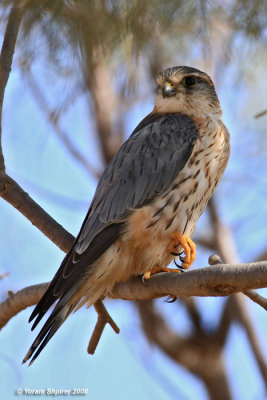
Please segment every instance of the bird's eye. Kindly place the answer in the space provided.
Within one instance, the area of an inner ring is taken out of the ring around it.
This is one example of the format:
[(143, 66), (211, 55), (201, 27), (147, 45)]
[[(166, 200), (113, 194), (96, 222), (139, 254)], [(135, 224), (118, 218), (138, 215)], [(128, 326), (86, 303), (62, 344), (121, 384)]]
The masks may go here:
[(193, 76), (188, 76), (184, 78), (183, 77), (182, 83), (185, 87), (190, 88), (192, 88), (196, 86), (197, 84), (197, 79)]

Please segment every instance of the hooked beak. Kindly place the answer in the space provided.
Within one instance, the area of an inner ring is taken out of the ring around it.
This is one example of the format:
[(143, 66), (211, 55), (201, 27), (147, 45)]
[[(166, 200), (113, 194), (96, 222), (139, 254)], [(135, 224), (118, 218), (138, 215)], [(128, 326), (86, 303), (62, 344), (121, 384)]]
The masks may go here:
[(162, 92), (164, 98), (169, 97), (175, 96), (176, 92), (177, 92), (176, 88), (175, 88), (169, 84), (167, 83), (165, 83), (163, 87)]

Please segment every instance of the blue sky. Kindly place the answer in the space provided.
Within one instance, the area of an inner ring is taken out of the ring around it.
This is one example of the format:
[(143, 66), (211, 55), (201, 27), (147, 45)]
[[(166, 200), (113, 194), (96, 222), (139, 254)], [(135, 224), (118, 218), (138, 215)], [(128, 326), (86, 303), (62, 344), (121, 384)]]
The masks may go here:
[[(1, 393), (6, 400), (15, 397), (15, 390), (21, 387), (34, 389), (51, 388), (58, 389), (84, 388), (89, 390), (88, 400), (101, 400), (106, 398), (127, 399), (207, 399), (206, 389), (199, 380), (171, 361), (157, 349), (150, 346), (142, 336), (139, 319), (132, 303), (123, 301), (107, 301), (107, 307), (122, 331), (118, 336), (107, 326), (94, 356), (87, 355), (86, 349), (96, 318), (94, 311), (82, 309), (70, 318), (57, 333), (32, 367), (22, 366), (21, 361), (36, 335), (30, 331), (28, 320), (31, 310), (27, 309), (11, 320), (1, 332), (0, 365)], [(33, 100), (15, 64), (7, 87), (4, 105), (3, 130), (3, 148), (8, 172), (37, 202), (72, 234), (77, 234), (94, 192), (96, 182), (83, 171), (64, 149)], [(267, 170), (264, 151), (249, 159), (245, 157), (253, 152), (253, 138), (258, 122), (253, 121), (252, 116), (259, 112), (257, 103), (240, 125), (240, 115), (245, 106), (242, 102), (247, 92), (231, 83), (227, 90), (219, 90), (227, 126), (232, 133), (232, 157), (224, 180), (218, 189), (219, 206), (225, 221), (233, 227), (235, 237), (242, 260), (250, 261), (265, 248), (267, 231), (266, 224), (266, 204), (263, 194), (256, 192), (255, 175), (265, 183)], [(16, 210), (0, 198), (0, 273), (10, 272), (9, 276), (1, 281), (1, 298), (4, 299), (8, 290), (15, 291), (32, 284), (51, 280), (63, 257), (63, 253)], [(224, 353), (226, 369), (234, 399), (257, 400), (264, 399), (264, 390), (254, 358), (243, 330), (237, 325), (232, 326)], [(75, 142), (94, 165), (101, 167), (92, 127), (88, 124), (86, 101), (81, 97), (65, 115), (63, 124), (73, 136)], [(158, 300), (160, 308), (175, 323), (180, 334), (190, 333), (190, 327), (183, 306), (165, 304), (163, 300)], [(216, 324), (224, 299), (200, 299), (196, 301), (204, 322), (209, 326)], [(265, 312), (258, 306), (248, 302), (248, 307), (264, 353), (266, 357), (267, 317)], [(135, 105), (128, 113), (124, 123), (129, 134), (139, 121), (151, 110), (153, 97), (149, 97), (145, 103)], [(195, 263), (196, 267), (206, 265), (209, 252), (202, 252)], [(203, 215), (197, 234), (207, 227), (207, 217)], [(247, 184), (247, 170), (252, 176), (252, 189)], [(53, 93), (55, 102), (61, 91), (57, 88)], [(267, 144), (264, 135), (262, 142), (257, 135), (257, 142)], [(263, 184), (259, 189), (265, 193), (266, 189)], [(240, 106), (234, 109), (237, 98)], [(44, 80), (48, 75), (47, 71), (42, 75)], [(246, 221), (246, 212), (251, 217)], [(239, 144), (242, 150), (245, 154), (240, 154)]]

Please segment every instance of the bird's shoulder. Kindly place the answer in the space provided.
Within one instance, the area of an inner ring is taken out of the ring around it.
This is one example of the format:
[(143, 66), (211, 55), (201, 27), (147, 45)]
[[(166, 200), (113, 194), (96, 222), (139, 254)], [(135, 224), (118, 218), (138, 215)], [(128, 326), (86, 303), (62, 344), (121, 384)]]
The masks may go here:
[(162, 126), (162, 128), (178, 128), (180, 134), (187, 132), (189, 135), (191, 131), (194, 136), (197, 130), (196, 126), (192, 118), (185, 114), (177, 112), (178, 113), (162, 113), (153, 111), (145, 117), (136, 127), (133, 131), (129, 138), (131, 139), (139, 133), (145, 131), (149, 127)]

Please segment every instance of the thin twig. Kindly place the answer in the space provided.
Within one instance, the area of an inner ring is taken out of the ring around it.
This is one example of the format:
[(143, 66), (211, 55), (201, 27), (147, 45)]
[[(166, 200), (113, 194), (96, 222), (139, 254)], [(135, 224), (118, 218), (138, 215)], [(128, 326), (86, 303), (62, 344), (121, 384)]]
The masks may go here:
[(101, 336), (107, 323), (111, 326), (115, 333), (119, 334), (120, 330), (119, 328), (111, 317), (104, 305), (102, 301), (103, 300), (98, 300), (94, 305), (94, 307), (98, 315), (97, 323), (96, 324), (88, 345), (87, 352), (90, 354), (94, 354), (97, 346), (99, 342)]
[(30, 306), (37, 304), (48, 287), (49, 283), (44, 283), (40, 284), (27, 287), (15, 293), (9, 291), (9, 297), (4, 301), (0, 305), (0, 331), (4, 327), (9, 320), (23, 310)]
[[(267, 310), (267, 300), (256, 292), (252, 290), (248, 290), (241, 292), (248, 297), (253, 301), (262, 307), (266, 310)], [(223, 264), (223, 262), (221, 258), (217, 255), (211, 255), (209, 259), (209, 263), (210, 265), (214, 265)]]
[(262, 307), (267, 311), (267, 299), (266, 299), (260, 295), (256, 292), (252, 290), (249, 290), (242, 292), (253, 301)]
[(2, 114), (3, 102), (5, 90), (8, 80), (11, 69), (14, 51), (20, 25), (22, 17), (23, 11), (22, 7), (17, 4), (12, 7), (8, 20), (3, 42), (0, 57), (0, 172), (5, 171), (4, 157), (3, 155), (1, 142), (2, 126)]
[(8, 272), (6, 272), (1, 275), (0, 276), (0, 280), (1, 280), (7, 277), (7, 275), (8, 277), (10, 273)]
[(267, 115), (267, 109), (266, 109), (263, 111), (258, 113), (253, 117), (256, 119), (261, 117), (265, 115), (266, 113)]
[[(255, 332), (254, 325), (247, 311), (246, 306), (241, 295), (236, 293), (228, 302), (228, 310), (224, 309), (224, 314), (227, 321), (230, 315), (230, 319), (235, 320), (242, 324), (245, 330), (253, 352), (256, 359), (266, 386), (267, 386), (267, 367)], [(232, 233), (229, 227), (224, 225), (219, 217), (215, 202), (211, 201), (209, 204), (210, 215), (215, 229), (215, 236), (218, 250), (226, 262), (234, 262), (238, 265), (239, 259)], [(263, 303), (253, 291), (253, 298), (259, 300), (259, 305), (264, 306), (265, 300)], [(246, 290), (242, 290), (242, 292), (247, 292), (248, 287)], [(218, 267), (216, 266), (212, 268)]]

